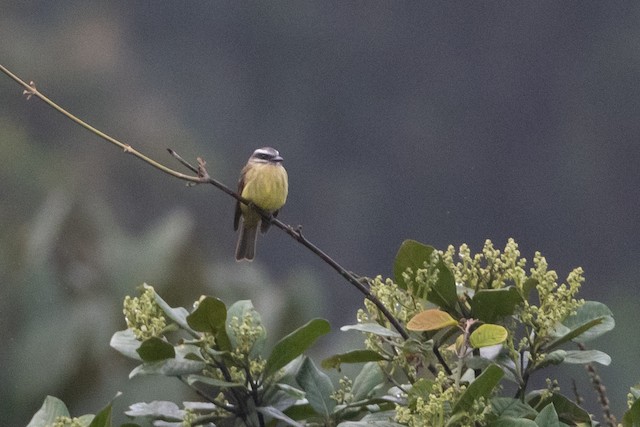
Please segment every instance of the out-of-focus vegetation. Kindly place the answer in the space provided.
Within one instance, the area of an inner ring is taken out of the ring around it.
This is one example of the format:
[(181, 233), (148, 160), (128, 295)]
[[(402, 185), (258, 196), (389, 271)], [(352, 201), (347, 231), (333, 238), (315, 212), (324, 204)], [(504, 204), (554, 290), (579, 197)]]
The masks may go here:
[[(606, 384), (627, 384), (637, 355), (635, 292), (640, 244), (636, 198), (640, 186), (638, 138), (640, 30), (636, 24), (640, 11), (635, 5), (535, 3), (525, 5), (386, 3), (285, 3), (149, 4), (122, 2), (5, 2), (0, 13), (0, 62), (82, 118), (160, 160), (172, 162), (164, 148), (172, 147), (185, 157), (204, 156), (213, 175), (231, 185), (253, 148), (272, 144), (284, 155), (291, 182), (290, 200), (280, 216), (286, 222), (304, 225), (305, 234), (351, 269), (362, 274), (383, 273), (399, 242), (408, 237), (441, 245), (465, 241), (477, 249), (487, 237), (499, 241), (514, 235), (524, 248), (538, 248), (560, 263), (560, 273), (582, 264), (589, 284), (584, 290), (585, 298), (603, 301), (616, 313), (618, 332), (599, 341), (616, 362), (601, 373)], [(172, 304), (185, 304), (204, 291), (234, 300), (249, 297), (273, 324), (293, 311), (303, 320), (321, 314), (345, 324), (361, 297), (340, 284), (341, 280), (277, 232), (259, 241), (258, 260), (251, 267), (233, 263), (232, 201), (206, 187), (187, 188), (101, 142), (34, 100), (25, 101), (16, 84), (0, 78), (0, 281), (0, 318), (2, 325), (0, 412), (8, 415), (7, 424), (24, 424), (46, 394), (57, 394), (73, 407), (94, 410), (118, 390), (127, 369), (103, 339), (121, 326), (119, 300), (143, 281), (153, 283)], [(623, 411), (626, 389), (610, 387), (616, 414)], [(77, 328), (86, 330), (86, 342), (66, 342)], [(59, 378), (39, 376), (39, 371), (63, 366)], [(68, 346), (82, 346), (82, 360), (70, 360)], [(311, 299), (315, 304), (288, 303), (284, 297)], [(582, 379), (580, 368), (568, 375)], [(330, 300), (326, 309), (316, 301)]]

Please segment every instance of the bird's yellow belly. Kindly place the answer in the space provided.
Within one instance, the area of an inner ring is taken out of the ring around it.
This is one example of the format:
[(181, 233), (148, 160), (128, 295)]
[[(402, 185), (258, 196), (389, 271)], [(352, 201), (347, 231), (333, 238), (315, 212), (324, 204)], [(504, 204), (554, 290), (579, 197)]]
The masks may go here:
[(260, 165), (247, 173), (245, 177), (245, 185), (242, 192), (242, 196), (251, 201), (264, 210), (272, 212), (278, 210), (285, 204), (288, 192), (288, 187), (286, 170), (282, 166)]

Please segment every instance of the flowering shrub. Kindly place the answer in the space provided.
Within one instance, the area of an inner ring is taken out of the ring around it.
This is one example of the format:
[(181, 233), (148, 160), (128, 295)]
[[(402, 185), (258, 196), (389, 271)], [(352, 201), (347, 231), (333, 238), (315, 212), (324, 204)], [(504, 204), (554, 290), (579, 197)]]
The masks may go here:
[[(514, 426), (597, 425), (590, 414), (563, 394), (556, 380), (549, 378), (545, 389), (529, 390), (530, 378), (551, 365), (567, 364), (610, 363), (609, 355), (597, 350), (587, 350), (582, 344), (614, 328), (612, 313), (602, 304), (577, 298), (584, 280), (582, 269), (576, 267), (562, 283), (541, 254), (536, 252), (530, 267), (512, 239), (501, 252), (488, 240), (480, 253), (473, 254), (467, 245), (442, 251), (413, 241), (404, 241), (394, 262), (394, 278), (361, 278), (371, 293), (356, 314), (357, 323), (342, 327), (342, 331), (358, 331), (363, 334), (364, 347), (328, 358), (320, 364), (326, 369), (341, 369), (342, 364), (361, 364), (361, 370), (352, 378), (344, 376), (337, 385), (303, 352), (330, 329), (327, 321), (315, 318), (281, 339), (270, 352), (265, 349), (266, 331), (251, 301), (239, 301), (227, 307), (220, 299), (203, 295), (190, 310), (170, 307), (151, 287), (145, 284), (139, 297), (126, 297), (123, 308), (128, 329), (113, 334), (112, 347), (138, 363), (130, 376), (156, 374), (174, 377), (196, 390), (203, 400), (179, 405), (168, 401), (133, 404), (125, 414), (141, 424), (185, 426), (207, 425), (262, 426), (272, 425), (311, 426)], [(49, 396), (29, 426), (110, 426), (110, 404), (96, 416), (71, 418), (62, 402)], [(623, 425), (633, 425), (640, 417), (636, 389), (632, 390)], [(503, 392), (505, 381), (515, 385), (515, 395), (509, 397)], [(392, 322), (371, 300), (377, 299), (397, 322)]]

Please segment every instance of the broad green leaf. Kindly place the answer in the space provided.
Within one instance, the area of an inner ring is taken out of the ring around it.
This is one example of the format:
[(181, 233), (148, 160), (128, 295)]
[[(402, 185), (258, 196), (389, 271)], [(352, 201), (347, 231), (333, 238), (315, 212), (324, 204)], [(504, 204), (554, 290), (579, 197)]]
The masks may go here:
[(601, 351), (595, 350), (572, 350), (570, 351), (566, 351), (564, 362), (572, 364), (586, 364), (595, 362), (603, 365), (608, 366), (611, 362), (611, 357), (607, 354)]
[[(156, 303), (161, 308), (168, 318), (174, 322), (180, 327), (188, 331), (192, 331), (188, 324), (186, 320), (187, 315), (189, 314), (187, 310), (182, 307), (173, 308), (169, 306), (169, 304), (161, 298), (154, 289), (154, 299)], [(143, 284), (144, 288), (153, 288), (148, 285)]]
[(321, 336), (327, 334), (330, 330), (330, 326), (327, 320), (321, 319), (314, 319), (283, 338), (276, 344), (268, 358), (265, 366), (264, 375), (265, 378), (270, 376), (286, 365), (300, 355), (316, 341)]
[(513, 314), (517, 306), (523, 302), (522, 298), (515, 287), (498, 289), (483, 289), (476, 292), (471, 300), (472, 313), (472, 317), (487, 323), (493, 323), (505, 317)]
[(327, 375), (317, 369), (317, 368), (310, 358), (305, 357), (303, 362), (296, 376), (296, 380), (301, 387), (305, 392), (305, 396), (309, 403), (317, 413), (323, 416), (325, 420), (329, 420), (332, 413), (336, 405), (336, 401), (330, 397), (335, 392), (331, 381)]
[(225, 327), (225, 322), (227, 318), (227, 310), (225, 304), (217, 298), (210, 297), (206, 297), (200, 301), (197, 308), (190, 314), (186, 318), (188, 325), (194, 330), (200, 332), (207, 332), (215, 335), (216, 333)]
[(202, 375), (194, 374), (195, 375), (190, 375), (186, 378), (187, 384), (192, 385), (200, 383), (216, 387), (225, 388), (231, 388), (244, 387), (244, 385), (240, 383), (235, 383), (208, 377)]
[(483, 324), (473, 331), (469, 337), (469, 340), (472, 347), (479, 348), (491, 346), (503, 343), (508, 337), (508, 332), (503, 326), (492, 324)]
[(516, 418), (505, 416), (506, 417), (501, 417), (489, 424), (489, 427), (541, 427), (537, 423), (530, 419)]
[(535, 419), (536, 424), (541, 427), (560, 427), (560, 422), (556, 411), (553, 404), (549, 403), (548, 405), (541, 410)]
[(518, 399), (505, 397), (498, 397), (491, 399), (492, 412), (500, 417), (525, 418), (529, 417), (532, 418), (538, 414), (532, 407), (527, 404), (522, 402)]
[(27, 427), (47, 427), (53, 424), (56, 418), (61, 416), (68, 417), (70, 416), (68, 409), (62, 400), (52, 396), (47, 396), (44, 401), (42, 406), (33, 416)]
[(142, 342), (136, 351), (144, 362), (153, 362), (166, 359), (175, 358), (175, 351), (173, 346), (169, 343), (157, 337), (152, 337)]
[(408, 286), (403, 277), (403, 273), (409, 268), (414, 273), (419, 269), (425, 268), (425, 262), (429, 261), (434, 248), (423, 244), (413, 240), (405, 240), (401, 245), (395, 257), (393, 272), (394, 272), (395, 282), (402, 289), (407, 290)]
[(316, 418), (317, 415), (314, 409), (308, 404), (297, 404), (288, 408), (283, 411), (286, 415), (295, 420), (306, 420), (312, 418)]
[(636, 400), (632, 405), (630, 409), (626, 411), (623, 417), (622, 422), (623, 427), (640, 427), (640, 400)]
[(201, 299), (196, 309), (190, 314), (186, 318), (189, 327), (195, 331), (213, 334), (216, 339), (216, 343), (219, 350), (226, 351), (232, 351), (231, 343), (226, 331), (227, 309), (224, 303), (217, 298), (207, 296)]
[(359, 324), (342, 326), (339, 330), (343, 331), (356, 330), (361, 332), (370, 333), (384, 337), (393, 338), (400, 338), (401, 336), (398, 332), (391, 330), (380, 325), (376, 323), (363, 323)]
[(353, 383), (351, 391), (355, 402), (366, 399), (372, 396), (375, 391), (384, 383), (385, 378), (379, 365), (373, 362), (369, 362), (364, 365), (360, 372), (356, 377)]
[(295, 427), (304, 427), (304, 425), (297, 422), (276, 408), (272, 406), (268, 406), (266, 407), (257, 407), (256, 410), (266, 416), (272, 418), (282, 421), (287, 425)]
[(526, 399), (527, 403), (535, 409), (541, 410), (549, 404), (553, 404), (555, 410), (558, 414), (560, 421), (570, 425), (582, 423), (587, 423), (587, 425), (591, 425), (591, 419), (589, 413), (576, 404), (561, 394), (553, 393), (550, 397), (547, 390), (537, 390), (528, 394)]
[(458, 322), (446, 312), (438, 309), (428, 309), (416, 314), (407, 324), (407, 329), (414, 331), (430, 331), (442, 329), (450, 326), (454, 326), (458, 324)]
[(89, 427), (112, 427), (112, 410), (113, 400), (119, 397), (123, 393), (118, 392), (107, 406), (97, 413), (94, 418), (92, 415), (92, 419), (90, 423)]
[(177, 376), (200, 373), (206, 368), (206, 363), (198, 361), (194, 361), (185, 359), (167, 359), (156, 362), (145, 363), (134, 368), (129, 375), (129, 379), (139, 375), (154, 375)]
[(341, 364), (346, 363), (348, 364), (353, 363), (361, 363), (384, 360), (384, 357), (378, 353), (371, 350), (355, 350), (350, 352), (335, 355), (323, 360), (320, 365), (325, 369), (339, 369)]
[(481, 397), (489, 398), (492, 392), (499, 383), (504, 374), (501, 368), (495, 365), (490, 365), (473, 381), (463, 393), (453, 407), (452, 414), (454, 414), (469, 410), (477, 399)]
[(359, 421), (348, 421), (340, 423), (337, 427), (402, 427), (402, 424), (399, 424), (393, 421), (395, 416), (395, 411), (382, 411), (380, 412), (373, 412), (366, 415)]
[(435, 267), (438, 271), (438, 279), (427, 295), (426, 299), (436, 305), (443, 309), (451, 312), (455, 311), (456, 305), (458, 301), (457, 292), (454, 275), (442, 260), (439, 260)]
[(558, 365), (563, 362), (566, 356), (567, 351), (560, 349), (551, 352), (545, 355), (544, 359), (536, 364), (535, 368), (538, 369), (551, 365)]
[(177, 404), (167, 401), (153, 401), (149, 403), (144, 403), (144, 402), (132, 404), (129, 408), (129, 410), (124, 413), (131, 417), (150, 417), (154, 419), (161, 419), (165, 421), (182, 421), (185, 414), (185, 412), (179, 408)]
[(560, 323), (556, 325), (554, 329), (550, 334), (551, 337), (558, 337), (553, 341), (546, 346), (546, 351), (556, 348), (578, 337), (585, 332), (592, 328), (596, 327), (604, 322), (604, 318), (599, 318), (582, 325), (573, 330)]
[(598, 337), (611, 330), (615, 327), (615, 321), (612, 313), (608, 307), (600, 302), (592, 301), (586, 301), (582, 306), (577, 309), (575, 314), (567, 317), (562, 323), (571, 330), (576, 330), (582, 326), (588, 324), (594, 320), (602, 319), (600, 323), (591, 327), (571, 340), (578, 342), (583, 343)]
[(119, 331), (113, 334), (110, 342), (110, 346), (125, 356), (132, 359), (137, 360), (142, 360), (140, 356), (137, 352), (137, 350), (141, 343), (137, 339), (134, 334), (130, 329), (126, 329), (128, 330)]
[(582, 343), (597, 337), (613, 329), (615, 325), (615, 322), (608, 307), (598, 302), (588, 301), (577, 310), (576, 314), (568, 317), (560, 324), (558, 324), (551, 335), (557, 339), (547, 346), (548, 349), (553, 349), (569, 341), (581, 342)]
[(89, 427), (112, 427), (112, 403), (109, 403), (106, 407), (96, 414), (89, 425)]

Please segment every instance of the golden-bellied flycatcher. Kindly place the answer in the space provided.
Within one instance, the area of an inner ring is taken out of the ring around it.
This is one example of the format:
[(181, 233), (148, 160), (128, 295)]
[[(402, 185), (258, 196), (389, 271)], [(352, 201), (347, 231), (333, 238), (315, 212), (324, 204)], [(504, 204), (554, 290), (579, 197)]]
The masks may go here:
[[(270, 213), (275, 217), (278, 213), (280, 208), (285, 204), (288, 192), (288, 178), (287, 173), (282, 164), (283, 159), (277, 150), (269, 146), (255, 150), (242, 170), (238, 186), (238, 194), (251, 202), (263, 210)], [(245, 259), (250, 261), (254, 260), (258, 226), (262, 234), (270, 228), (270, 222), (263, 220), (260, 214), (251, 207), (237, 201), (235, 210), (234, 225), (234, 230), (240, 229), (235, 257), (239, 261)]]

